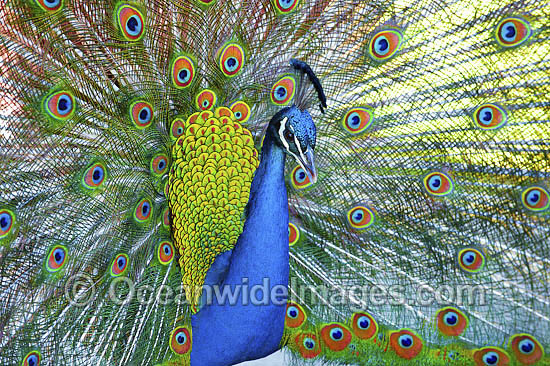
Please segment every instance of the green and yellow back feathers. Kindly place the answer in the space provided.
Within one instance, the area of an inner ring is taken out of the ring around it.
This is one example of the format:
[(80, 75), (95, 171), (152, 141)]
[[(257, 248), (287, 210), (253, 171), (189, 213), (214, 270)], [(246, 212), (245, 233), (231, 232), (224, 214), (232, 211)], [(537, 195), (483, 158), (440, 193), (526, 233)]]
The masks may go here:
[[(248, 202), (251, 182), (259, 162), (251, 133), (238, 122), (232, 110), (224, 107), (217, 108), (214, 113), (206, 110), (214, 104), (212, 97), (207, 106), (200, 101), (204, 93), (199, 94), (198, 103), (205, 111), (192, 114), (184, 124), (179, 118), (173, 122), (172, 130), (176, 129), (177, 140), (172, 148), (173, 163), (169, 179), (170, 205), (172, 216), (173, 234), (180, 256), (179, 262), (182, 269), (183, 283), (189, 289), (187, 293), (192, 305), (197, 305), (207, 271), (218, 254), (233, 249), (243, 229), (244, 219), (244, 208)], [(178, 135), (179, 128), (186, 131)]]

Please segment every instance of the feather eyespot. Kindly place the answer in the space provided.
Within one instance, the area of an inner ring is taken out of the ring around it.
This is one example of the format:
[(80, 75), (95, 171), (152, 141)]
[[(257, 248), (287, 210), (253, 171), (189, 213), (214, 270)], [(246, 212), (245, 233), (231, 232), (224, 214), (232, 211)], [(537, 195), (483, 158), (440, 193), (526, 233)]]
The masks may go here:
[(479, 250), (472, 247), (461, 249), (458, 253), (458, 263), (461, 269), (469, 273), (478, 273), (484, 268), (485, 264), (485, 257), (483, 253)]
[(371, 226), (375, 222), (376, 216), (374, 211), (366, 206), (359, 205), (350, 209), (347, 213), (347, 219), (348, 223), (353, 229), (360, 230), (364, 230)]
[(521, 364), (526, 365), (533, 365), (543, 358), (544, 354), (544, 350), (540, 343), (532, 336), (528, 334), (516, 334), (510, 337), (509, 345), (513, 352), (516, 358)]
[(63, 121), (69, 119), (74, 115), (75, 107), (75, 99), (71, 92), (65, 91), (60, 91), (49, 95), (45, 98), (44, 103), (44, 108), (47, 114), (51, 117), (57, 120)]
[(195, 67), (192, 61), (189, 57), (185, 56), (178, 56), (173, 62), (171, 67), (172, 73), (171, 71), (172, 83), (176, 88), (181, 89), (188, 87), (192, 82), (194, 78), (195, 72)]
[(175, 141), (181, 136), (185, 133), (185, 123), (183, 119), (179, 118), (175, 118), (171, 123), (170, 134), (172, 140)]
[(439, 310), (436, 315), (437, 321), (437, 327), (439, 331), (443, 334), (447, 336), (460, 336), (464, 331), (468, 325), (468, 320), (466, 316), (459, 310), (453, 307), (446, 307)]
[(441, 172), (433, 172), (426, 175), (423, 180), (425, 188), (429, 194), (436, 196), (442, 197), (451, 194), (454, 188), (454, 183), (450, 176), (445, 173)]
[(128, 267), (129, 258), (127, 254), (121, 253), (122, 254), (118, 254), (112, 262), (111, 265), (110, 273), (112, 277), (117, 277), (123, 275), (126, 271)]
[(148, 102), (142, 101), (137, 101), (132, 103), (130, 107), (130, 116), (133, 122), (137, 128), (142, 129), (147, 127), (151, 125), (153, 118), (153, 107)]
[(40, 352), (34, 350), (30, 352), (24, 357), (22, 364), (22, 366), (39, 366), (41, 361), (41, 356)]
[(142, 14), (139, 10), (132, 6), (123, 4), (118, 7), (117, 12), (117, 20), (118, 26), (124, 38), (129, 41), (138, 41), (143, 37), (144, 33), (144, 19)]
[(238, 44), (234, 43), (230, 43), (225, 46), (220, 53), (219, 65), (221, 70), (225, 76), (229, 77), (233, 77), (237, 75), (242, 69), (244, 65), (245, 59), (245, 53), (242, 47)]
[(498, 129), (505, 125), (508, 119), (507, 114), (505, 110), (499, 106), (495, 104), (483, 104), (476, 108), (472, 117), (475, 124), (478, 128), (485, 130), (493, 130)]
[(294, 340), (297, 347), (299, 351), (303, 358), (307, 359), (311, 359), (317, 357), (321, 352), (321, 346), (318, 340), (316, 335), (312, 333), (301, 333), (296, 336)]
[(150, 168), (152, 174), (158, 176), (160, 176), (166, 173), (168, 169), (168, 158), (167, 156), (163, 154), (159, 154), (154, 157), (151, 161)]
[(36, 3), (44, 10), (50, 12), (54, 12), (60, 9), (63, 5), (63, 1), (61, 0), (35, 0)]
[(282, 14), (286, 14), (292, 12), (296, 8), (299, 3), (300, 0), (273, 0), (273, 3), (275, 8), (278, 13)]
[(232, 104), (231, 104), (230, 108), (234, 114), (235, 120), (241, 123), (247, 122), (249, 120), (250, 116), (250, 108), (247, 103), (246, 103), (242, 101), (238, 101)]
[(0, 208), (0, 239), (2, 239), (8, 236), (12, 231), (14, 227), (15, 221), (15, 215), (12, 211), (5, 208)]
[(297, 328), (301, 326), (306, 322), (307, 316), (305, 312), (301, 306), (293, 302), (289, 302), (286, 307), (285, 326), (289, 328)]
[(370, 107), (357, 107), (349, 110), (346, 114), (342, 120), (342, 125), (345, 130), (352, 134), (356, 135), (360, 134), (364, 132), (371, 126), (374, 119), (374, 110)]
[(534, 186), (528, 188), (523, 191), (521, 196), (522, 202), (525, 208), (531, 211), (535, 212), (539, 212), (546, 211), (550, 207), (550, 203), (549, 194), (547, 190), (541, 187)]
[(508, 17), (501, 20), (498, 24), (496, 28), (496, 39), (500, 46), (507, 48), (514, 47), (520, 45), (526, 41), (531, 37), (532, 33), (531, 27), (529, 23), (525, 20), (521, 18), (517, 17)]
[(192, 341), (191, 336), (189, 331), (186, 327), (180, 326), (175, 329), (171, 334), (170, 341), (170, 347), (173, 352), (177, 354), (183, 355), (190, 351), (192, 345)]
[(288, 231), (289, 237), (289, 246), (292, 246), (299, 242), (300, 238), (300, 229), (294, 224), (290, 222), (289, 223)]
[(102, 163), (95, 163), (90, 166), (85, 172), (82, 179), (82, 184), (85, 188), (92, 189), (96, 189), (101, 186), (102, 186), (105, 180), (107, 171), (105, 167)]
[[(170, 209), (168, 208), (166, 208), (163, 214), (163, 226), (166, 228), (170, 228)], [(167, 194), (166, 196), (168, 196)]]
[(370, 314), (363, 312), (358, 312), (353, 315), (351, 322), (351, 326), (354, 333), (358, 338), (363, 339), (370, 339), (374, 337), (378, 331), (378, 325), (374, 318)]
[(503, 350), (497, 347), (483, 347), (483, 348), (476, 350), (473, 355), (474, 360), (477, 366), (508, 366), (510, 359), (509, 355)]
[(291, 76), (284, 76), (275, 83), (272, 88), (270, 96), (272, 102), (276, 105), (286, 105), (291, 101), (294, 96), (296, 87), (296, 83), (295, 79)]
[(403, 40), (403, 36), (400, 30), (396, 29), (386, 29), (378, 32), (374, 35), (369, 43), (369, 47), (368, 52), (371, 58), (376, 61), (380, 62), (385, 61), (393, 57), (397, 53), (401, 46)]
[(303, 189), (309, 187), (313, 184), (310, 179), (308, 175), (303, 168), (299, 165), (292, 170), (291, 175), (291, 182), (293, 187), (298, 190)]
[(151, 217), (152, 211), (152, 207), (151, 203), (149, 199), (142, 199), (137, 205), (134, 211), (134, 217), (137, 222), (142, 223), (147, 222)]
[(166, 265), (170, 264), (174, 257), (174, 249), (173, 244), (169, 241), (161, 241), (158, 246), (157, 255), (158, 259), (161, 264)]
[(408, 329), (403, 329), (399, 331), (392, 332), (390, 336), (390, 345), (397, 355), (402, 358), (407, 359), (411, 359), (417, 356), (421, 351), (423, 347), (423, 343), (420, 337), (419, 337), (412, 331)]
[(55, 245), (50, 251), (46, 263), (46, 267), (47, 271), (52, 273), (60, 271), (66, 263), (67, 253), (67, 248), (61, 245)]
[(337, 323), (332, 323), (325, 326), (321, 329), (321, 338), (326, 346), (333, 351), (341, 351), (347, 348), (350, 343), (352, 338), (352, 334), (346, 327), (341, 324)]
[(205, 89), (196, 96), (195, 102), (197, 109), (204, 111), (207, 110), (211, 110), (214, 106), (216, 103), (217, 98), (215, 92), (211, 90), (207, 89)]

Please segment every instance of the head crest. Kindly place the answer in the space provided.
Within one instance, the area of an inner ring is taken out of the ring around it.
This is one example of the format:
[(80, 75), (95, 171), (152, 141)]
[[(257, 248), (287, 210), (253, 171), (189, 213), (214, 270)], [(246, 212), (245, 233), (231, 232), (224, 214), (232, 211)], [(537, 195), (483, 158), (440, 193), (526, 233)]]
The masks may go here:
[[(318, 98), (320, 102), (319, 106), (322, 113), (324, 114), (324, 110), (327, 106), (326, 101), (326, 97), (323, 90), (322, 86), (319, 80), (309, 65), (303, 61), (295, 59), (291, 59), (290, 64), (294, 69), (300, 73), (300, 79), (299, 88), (296, 93), (295, 99), (295, 103), (297, 107), (303, 110), (307, 108), (308, 104), (307, 92), (311, 84), (317, 93)], [(304, 82), (304, 75), (308, 75), (309, 83)]]

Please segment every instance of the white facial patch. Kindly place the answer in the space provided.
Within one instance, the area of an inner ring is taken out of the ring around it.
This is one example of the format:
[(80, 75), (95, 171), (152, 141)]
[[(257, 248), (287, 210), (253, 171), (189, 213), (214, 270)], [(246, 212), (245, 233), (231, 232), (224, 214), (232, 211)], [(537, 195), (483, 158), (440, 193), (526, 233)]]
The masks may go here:
[(290, 152), (288, 143), (284, 137), (284, 131), (286, 128), (286, 124), (288, 120), (288, 117), (284, 117), (281, 121), (279, 130), (278, 131), (280, 139), (283, 144), (284, 145), (286, 150)]
[[(288, 121), (288, 117), (284, 117), (281, 121), (280, 127), (278, 131), (280, 139), (284, 146), (287, 152), (291, 154), (297, 161), (299, 161), (298, 157), (290, 150), (289, 145), (285, 138), (284, 137), (284, 130), (286, 129), (286, 125)], [(301, 153), (301, 148), (296, 137), (297, 136), (294, 136), (296, 145), (297, 145), (301, 155), (303, 156), (302, 151)]]

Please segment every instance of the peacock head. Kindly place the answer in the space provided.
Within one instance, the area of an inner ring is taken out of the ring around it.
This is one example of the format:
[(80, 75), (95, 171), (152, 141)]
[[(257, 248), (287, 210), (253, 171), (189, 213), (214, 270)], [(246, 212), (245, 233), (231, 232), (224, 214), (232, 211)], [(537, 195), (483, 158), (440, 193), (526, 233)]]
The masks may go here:
[(270, 129), (276, 144), (287, 154), (293, 157), (308, 175), (312, 183), (315, 183), (317, 179), (317, 174), (314, 163), (314, 152), (316, 141), (316, 128), (312, 118), (307, 110), (301, 110), (294, 105), (280, 110), (272, 119), (270, 125)]
[(297, 79), (300, 80), (294, 99), (294, 104), (290, 107), (286, 107), (276, 113), (269, 124), (270, 131), (277, 145), (287, 154), (291, 155), (308, 175), (311, 182), (315, 183), (317, 179), (317, 174), (314, 162), (314, 157), (313, 153), (316, 145), (316, 127), (310, 114), (307, 110), (311, 102), (311, 94), (315, 93), (319, 102), (319, 106), (322, 113), (327, 106), (326, 99), (323, 89), (319, 80), (309, 65), (303, 61), (295, 59), (290, 59), (290, 66), (299, 74)]

